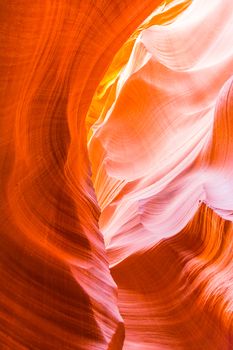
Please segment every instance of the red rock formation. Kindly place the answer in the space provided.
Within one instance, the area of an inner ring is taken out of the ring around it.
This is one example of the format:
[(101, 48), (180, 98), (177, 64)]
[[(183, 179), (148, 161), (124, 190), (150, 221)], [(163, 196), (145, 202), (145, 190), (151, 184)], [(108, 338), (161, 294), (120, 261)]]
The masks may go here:
[(1, 161), (1, 248), (0, 347), (5, 350), (32, 349), (96, 349), (121, 348), (124, 332), (116, 301), (116, 287), (110, 275), (102, 236), (98, 229), (99, 211), (90, 179), (90, 170), (86, 147), (85, 116), (93, 94), (104, 73), (117, 50), (140, 23), (155, 8), (159, 1), (67, 1), (10, 1), (1, 2), (1, 28), (0, 32), (1, 72), (0, 77), (1, 99), (1, 143), (0, 147)]
[(0, 228), (0, 349), (7, 350), (138, 350), (231, 350), (233, 346), (232, 326), (233, 322), (232, 223), (233, 200), (232, 99), (233, 52), (231, 42), (233, 31), (233, 5), (231, 0), (214, 0), (210, 3), (199, 0), (154, 0), (102, 0), (98, 1), (82, 0), (36, 0), (31, 3), (25, 0), (10, 0), (0, 3), (1, 24), (0, 31), (0, 101), (1, 108), (0, 129), (1, 205)]

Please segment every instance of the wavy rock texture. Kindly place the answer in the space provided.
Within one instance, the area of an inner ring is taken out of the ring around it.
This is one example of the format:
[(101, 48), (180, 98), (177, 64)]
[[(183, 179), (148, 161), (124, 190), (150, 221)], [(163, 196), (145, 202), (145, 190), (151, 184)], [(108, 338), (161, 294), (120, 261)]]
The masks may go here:
[(1, 2), (0, 53), (1, 124), (0, 153), (1, 178), (0, 255), (0, 350), (89, 349), (161, 350), (166, 349), (233, 350), (233, 267), (232, 263), (233, 159), (233, 48), (233, 4), (231, 0), (194, 1), (124, 0), (77, 1), (71, 0), (18, 1), (10, 0)]
[[(87, 118), (87, 125), (90, 129), (88, 145), (93, 172), (93, 183), (101, 209), (100, 228), (103, 234), (113, 277), (118, 286), (120, 311), (125, 323), (126, 335), (123, 349), (232, 349), (233, 274), (232, 263), (233, 155), (233, 101), (233, 51), (231, 47), (233, 31), (233, 3), (229, 0), (213, 0), (211, 5), (200, 0), (196, 0), (191, 3), (178, 1), (170, 2), (159, 8), (142, 25), (127, 42), (116, 57), (95, 94)], [(122, 58), (123, 54), (128, 55), (127, 63)]]
[(1, 166), (1, 217), (0, 221), (1, 237), (1, 274), (0, 349), (41, 349), (117, 349), (122, 347), (124, 331), (120, 314), (117, 305), (116, 286), (110, 274), (102, 235), (98, 228), (99, 210), (90, 178), (90, 170), (86, 147), (85, 116), (95, 90), (114, 55), (128, 37), (160, 1), (113, 1), (46, 1), (10, 1), (1, 1), (1, 49), (1, 72), (0, 76), (1, 96), (1, 136), (0, 140)]

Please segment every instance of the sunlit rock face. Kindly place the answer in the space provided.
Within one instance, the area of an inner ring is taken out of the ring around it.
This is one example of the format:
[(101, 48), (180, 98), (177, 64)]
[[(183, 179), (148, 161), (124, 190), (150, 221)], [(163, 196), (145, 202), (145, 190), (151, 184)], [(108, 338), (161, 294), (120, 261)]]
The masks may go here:
[(233, 0), (168, 0), (163, 2), (158, 0), (43, 1), (9, 0), (1, 3), (0, 58), (1, 117), (0, 140), (1, 191), (0, 242), (0, 349), (7, 350), (233, 350), (233, 343), (233, 78)]
[(192, 2), (174, 1), (159, 7), (136, 31), (118, 53), (96, 92), (87, 117), (89, 131), (88, 146), (93, 173), (92, 178), (101, 212), (99, 224), (104, 237), (106, 249), (113, 277), (118, 287), (120, 312), (124, 320), (126, 334), (123, 349), (231, 349), (233, 293), (232, 254), (233, 164), (233, 90), (232, 86), (233, 62), (233, 5), (232, 1), (213, 1), (209, 3), (197, 0)]

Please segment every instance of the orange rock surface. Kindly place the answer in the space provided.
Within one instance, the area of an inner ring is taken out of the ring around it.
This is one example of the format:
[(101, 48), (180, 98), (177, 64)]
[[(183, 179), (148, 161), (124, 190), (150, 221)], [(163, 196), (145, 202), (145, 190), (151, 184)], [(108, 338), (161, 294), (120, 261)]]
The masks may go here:
[(233, 4), (231, 0), (214, 0), (208, 3), (201, 0), (98, 0), (46, 0), (40, 1), (11, 0), (0, 3), (0, 135), (1, 214), (0, 219), (0, 350), (233, 350), (233, 151)]

